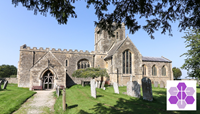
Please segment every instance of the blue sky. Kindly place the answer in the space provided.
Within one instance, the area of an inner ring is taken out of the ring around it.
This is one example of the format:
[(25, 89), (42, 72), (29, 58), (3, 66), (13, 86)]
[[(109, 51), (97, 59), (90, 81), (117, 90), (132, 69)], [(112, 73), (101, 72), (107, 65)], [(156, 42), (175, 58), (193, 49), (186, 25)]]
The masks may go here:
[[(1, 52), (0, 57), (0, 65), (5, 64), (13, 65), (17, 67), (19, 59), (19, 51), (21, 45), (26, 44), (32, 48), (35, 47), (51, 48), (60, 49), (84, 50), (93, 51), (94, 49), (94, 21), (98, 21), (94, 9), (92, 5), (88, 10), (86, 7), (86, 3), (83, 1), (76, 1), (75, 6), (75, 10), (78, 17), (76, 18), (69, 18), (67, 25), (59, 25), (55, 18), (48, 14), (47, 17), (43, 16), (39, 14), (35, 16), (33, 11), (28, 10), (20, 4), (16, 7), (12, 4), (11, 0), (1, 0), (0, 3), (0, 48)], [(172, 61), (172, 67), (181, 67), (184, 62), (185, 57), (179, 57), (188, 50), (185, 47), (185, 39), (181, 38), (186, 34), (183, 31), (179, 33), (178, 22), (172, 23), (173, 35), (172, 37), (167, 34), (165, 35), (160, 33), (160, 30), (154, 34), (155, 38), (153, 41), (143, 29), (138, 31), (134, 34), (129, 34), (129, 30), (126, 29), (126, 34), (127, 34), (143, 56), (158, 57), (164, 56)], [(187, 71), (182, 70), (182, 77), (180, 78), (185, 78), (187, 75)], [(145, 23), (145, 19), (138, 19), (138, 23)], [(112, 6), (109, 8), (112, 9)]]

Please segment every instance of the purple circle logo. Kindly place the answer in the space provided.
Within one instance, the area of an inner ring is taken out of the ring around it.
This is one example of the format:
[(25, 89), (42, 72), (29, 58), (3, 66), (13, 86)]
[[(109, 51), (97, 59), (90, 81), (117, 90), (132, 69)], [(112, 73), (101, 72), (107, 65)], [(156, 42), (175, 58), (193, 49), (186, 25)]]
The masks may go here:
[(195, 100), (193, 96), (193, 95), (195, 92), (194, 88), (192, 87), (187, 87), (185, 83), (183, 82), (179, 82), (177, 86), (178, 87), (171, 87), (169, 90), (170, 95), (171, 95), (169, 99), (168, 99), (171, 104), (178, 104), (176, 105), (180, 108), (178, 109), (183, 109), (185, 108), (187, 104), (193, 104)]

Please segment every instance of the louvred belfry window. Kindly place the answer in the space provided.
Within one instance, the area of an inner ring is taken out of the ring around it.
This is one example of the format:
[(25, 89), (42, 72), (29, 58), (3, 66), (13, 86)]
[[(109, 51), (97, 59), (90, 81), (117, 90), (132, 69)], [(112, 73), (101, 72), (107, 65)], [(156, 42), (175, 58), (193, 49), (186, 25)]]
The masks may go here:
[(82, 59), (78, 61), (77, 66), (78, 69), (84, 69), (90, 67), (90, 64), (88, 60), (86, 59)]

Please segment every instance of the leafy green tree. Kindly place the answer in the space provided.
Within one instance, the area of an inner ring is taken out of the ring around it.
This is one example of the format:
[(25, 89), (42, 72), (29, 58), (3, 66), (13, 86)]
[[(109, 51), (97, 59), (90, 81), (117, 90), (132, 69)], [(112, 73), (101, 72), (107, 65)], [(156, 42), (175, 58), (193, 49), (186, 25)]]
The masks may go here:
[(73, 72), (72, 76), (74, 77), (81, 78), (88, 78), (89, 77), (96, 78), (101, 76), (102, 78), (102, 76), (109, 77), (107, 72), (106, 69), (98, 68), (88, 68), (84, 69), (79, 69)]
[[(161, 29), (161, 33), (164, 34), (168, 31), (170, 36), (172, 30), (171, 23), (172, 23), (178, 20), (179, 24), (178, 27), (180, 27), (180, 31), (184, 30), (189, 27), (200, 28), (200, 1), (198, 0), (85, 0), (87, 3), (86, 7), (89, 8), (92, 4), (95, 9), (95, 14), (99, 21), (95, 21), (95, 25), (102, 29), (99, 30), (99, 32), (102, 30), (107, 30), (109, 34), (113, 35), (113, 31), (119, 27), (121, 27), (121, 23), (124, 22), (124, 23), (132, 34), (133, 34), (137, 31), (142, 28), (149, 34), (151, 38), (154, 38), (153, 33)], [(59, 24), (67, 24), (68, 19), (69, 17), (76, 18), (77, 16), (76, 12), (74, 11), (75, 7), (72, 3), (79, 2), (76, 0), (12, 0), (12, 4), (16, 6), (20, 3), (29, 10), (33, 10), (35, 14), (40, 13), (46, 17), (48, 10), (52, 16), (56, 18)], [(146, 19), (146, 24), (142, 25), (138, 23), (137, 17)], [(109, 11), (108, 13), (108, 8), (110, 5), (114, 6), (113, 12)], [(116, 21), (116, 28), (111, 24)]]
[(186, 41), (185, 40), (186, 45), (187, 46), (185, 47), (190, 49), (185, 53), (180, 56), (186, 56), (185, 62), (182, 66), (181, 68), (187, 70), (189, 78), (190, 77), (200, 78), (200, 33), (199, 29), (196, 30), (189, 30), (187, 31), (185, 36), (183, 37)]
[(12, 75), (17, 75), (17, 68), (13, 65), (1, 65), (0, 68), (0, 76), (1, 78), (6, 77), (10, 77)]
[(182, 73), (180, 69), (175, 67), (172, 68), (174, 79), (177, 79), (181, 77)]

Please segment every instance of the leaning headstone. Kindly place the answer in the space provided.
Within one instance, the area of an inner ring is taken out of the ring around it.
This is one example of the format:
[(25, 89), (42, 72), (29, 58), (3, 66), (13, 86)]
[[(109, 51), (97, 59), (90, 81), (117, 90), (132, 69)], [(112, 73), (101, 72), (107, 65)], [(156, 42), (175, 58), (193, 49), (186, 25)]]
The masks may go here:
[(153, 101), (152, 88), (151, 84), (151, 80), (149, 78), (145, 77), (143, 78), (142, 79), (142, 89), (143, 95), (143, 99), (149, 101)]
[(114, 91), (115, 93), (119, 94), (118, 84), (115, 82), (113, 83)]
[(96, 92), (95, 79), (91, 79), (90, 83), (91, 91), (91, 95), (92, 97), (96, 98)]
[(4, 84), (3, 89), (6, 89), (8, 82), (9, 81), (4, 81)]
[(160, 83), (160, 88), (164, 88), (164, 82), (162, 80)]
[(155, 81), (154, 83), (154, 87), (158, 87), (158, 81)]
[(140, 86), (137, 81), (130, 81), (128, 82), (127, 83), (127, 95), (134, 97), (140, 98), (141, 94), (140, 93)]
[(105, 84), (105, 81), (103, 81), (101, 87), (101, 89), (103, 89)]
[(101, 81), (96, 82), (98, 83), (97, 86), (97, 88), (100, 88), (100, 85)]

